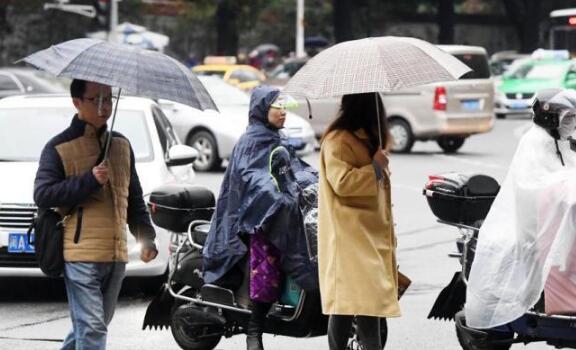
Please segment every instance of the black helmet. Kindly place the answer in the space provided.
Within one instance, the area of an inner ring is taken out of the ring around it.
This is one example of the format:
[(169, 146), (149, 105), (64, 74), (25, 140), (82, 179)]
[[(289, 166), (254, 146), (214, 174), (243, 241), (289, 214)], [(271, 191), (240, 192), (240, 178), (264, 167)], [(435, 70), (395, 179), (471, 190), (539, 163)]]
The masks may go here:
[[(561, 133), (565, 133), (566, 130), (560, 125), (562, 123), (561, 118), (567, 118), (571, 113), (574, 119), (574, 111), (576, 111), (576, 91), (569, 89), (550, 88), (542, 90), (536, 93), (534, 100), (533, 107), (534, 115), (533, 119), (534, 123), (544, 129), (553, 137), (556, 148), (556, 152), (563, 166), (564, 164), (563, 158), (558, 145), (558, 141), (561, 137)], [(570, 142), (572, 146), (571, 136), (566, 137)], [(562, 135), (563, 139), (567, 135)]]
[(551, 88), (538, 91), (535, 96), (532, 109), (534, 113), (533, 122), (546, 130), (554, 138), (559, 138), (558, 131), (560, 115), (561, 112), (566, 109), (566, 106), (562, 104), (552, 103), (549, 101), (563, 91), (563, 89), (557, 88)]

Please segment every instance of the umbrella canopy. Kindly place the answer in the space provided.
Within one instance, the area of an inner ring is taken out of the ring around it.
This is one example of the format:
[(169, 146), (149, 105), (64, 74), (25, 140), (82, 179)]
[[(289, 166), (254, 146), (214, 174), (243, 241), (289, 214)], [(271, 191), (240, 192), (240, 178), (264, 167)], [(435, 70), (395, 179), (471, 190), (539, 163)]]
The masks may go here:
[(349, 94), (375, 92), (385, 92), (442, 81), (455, 80), (471, 70), (453, 56), (443, 51), (434, 45), (420, 39), (403, 37), (374, 37), (340, 43), (324, 50), (308, 61), (288, 82), (284, 89), (285, 93), (310, 98), (319, 98)]
[(27, 56), (23, 60), (39, 69), (47, 71), (57, 76), (95, 82), (127, 90), (136, 95), (157, 99), (161, 98), (182, 103), (201, 110), (210, 109), (217, 110), (216, 106), (206, 89), (193, 73), (183, 65), (174, 59), (161, 53), (127, 45), (110, 43), (94, 39), (76, 39), (61, 43)]

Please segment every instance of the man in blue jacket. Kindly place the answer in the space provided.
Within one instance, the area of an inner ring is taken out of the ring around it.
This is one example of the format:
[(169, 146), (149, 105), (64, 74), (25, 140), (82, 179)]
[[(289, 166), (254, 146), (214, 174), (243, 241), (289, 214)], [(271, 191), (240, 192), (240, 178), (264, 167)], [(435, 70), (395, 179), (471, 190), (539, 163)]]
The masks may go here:
[(64, 341), (62, 349), (106, 349), (107, 326), (112, 318), (128, 260), (126, 234), (126, 223), (141, 245), (141, 261), (148, 262), (156, 257), (157, 251), (154, 243), (155, 233), (142, 196), (142, 191), (135, 167), (135, 158), (128, 140), (119, 133), (113, 132), (108, 159), (101, 161), (107, 133), (106, 123), (112, 112), (112, 96), (110, 86), (74, 79), (70, 88), (72, 100), (77, 112), (68, 128), (50, 140), (43, 149), (35, 182), (34, 199), (39, 208), (56, 208), (65, 218), (64, 243), (64, 276), (73, 328)]

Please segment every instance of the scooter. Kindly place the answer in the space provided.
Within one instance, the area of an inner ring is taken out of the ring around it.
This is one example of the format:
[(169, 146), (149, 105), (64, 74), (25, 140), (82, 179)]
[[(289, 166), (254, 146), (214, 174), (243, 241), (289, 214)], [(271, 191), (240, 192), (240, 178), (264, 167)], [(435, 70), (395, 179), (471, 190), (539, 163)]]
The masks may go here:
[[(148, 306), (142, 329), (150, 328), (155, 329), (169, 327), (176, 342), (184, 350), (210, 350), (215, 348), (222, 337), (230, 337), (245, 333), (251, 311), (248, 293), (248, 274), (241, 270), (246, 270), (248, 264), (242, 261), (238, 270), (228, 274), (226, 283), (215, 284), (205, 284), (202, 275), (202, 249), (207, 237), (215, 201), (212, 192), (206, 188), (195, 186), (165, 186), (155, 190), (150, 196), (148, 203), (153, 221), (157, 225), (171, 231), (171, 256), (170, 271), (167, 282)], [(285, 279), (282, 297), (272, 307), (268, 314), (264, 332), (266, 333), (300, 338), (326, 335), (328, 317), (322, 314), (319, 291), (307, 291), (302, 289), (289, 278)], [(315, 259), (316, 229), (306, 229), (310, 259)], [(350, 335), (348, 350), (361, 349), (361, 341), (354, 326)], [(384, 319), (381, 323), (382, 344), (385, 345), (387, 333), (386, 323)]]
[(440, 292), (427, 318), (455, 320), (456, 335), (463, 350), (509, 350), (512, 344), (519, 343), (545, 342), (553, 347), (576, 349), (576, 317), (560, 315), (549, 315), (544, 312), (544, 299), (542, 298), (520, 318), (502, 326), (489, 329), (477, 329), (467, 326), (464, 311), (467, 282), (474, 257), (480, 228), (499, 189), (498, 183), (490, 176), (449, 173), (449, 174), (430, 176), (423, 192), (433, 213), (437, 216), (438, 222), (457, 228), (461, 236), (456, 240), (457, 252), (448, 255), (459, 260), (462, 269), (456, 273), (449, 284)]

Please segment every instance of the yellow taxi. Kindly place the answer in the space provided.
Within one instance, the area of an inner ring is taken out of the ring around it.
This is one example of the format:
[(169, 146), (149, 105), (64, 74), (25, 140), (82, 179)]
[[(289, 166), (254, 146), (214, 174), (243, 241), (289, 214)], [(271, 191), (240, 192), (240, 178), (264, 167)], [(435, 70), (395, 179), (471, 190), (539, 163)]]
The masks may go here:
[(228, 83), (245, 91), (250, 91), (264, 81), (267, 77), (261, 71), (249, 65), (236, 64), (236, 58), (232, 56), (207, 56), (204, 61), (204, 64), (195, 66), (191, 69), (196, 75), (211, 76), (218, 76)]

